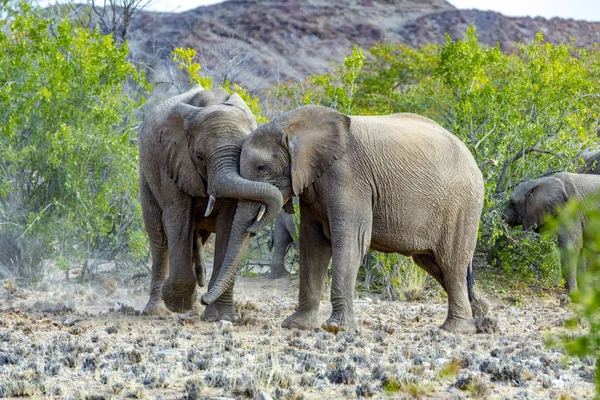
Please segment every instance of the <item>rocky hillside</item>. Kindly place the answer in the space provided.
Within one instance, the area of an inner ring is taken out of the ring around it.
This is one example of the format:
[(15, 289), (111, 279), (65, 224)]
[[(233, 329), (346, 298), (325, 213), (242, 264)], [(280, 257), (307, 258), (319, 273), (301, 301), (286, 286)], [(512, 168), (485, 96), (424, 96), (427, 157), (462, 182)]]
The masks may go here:
[(539, 30), (551, 43), (562, 43), (573, 37), (579, 45), (588, 46), (600, 42), (600, 23), (559, 19), (507, 17), (495, 12), (457, 9), (444, 0), (323, 0), (285, 1), (232, 0), (216, 5), (201, 7), (183, 13), (165, 14), (142, 12), (135, 17), (132, 28), (131, 48), (135, 59), (146, 63), (157, 73), (154, 80), (169, 80), (168, 74), (175, 73), (176, 69), (169, 56), (174, 47), (194, 47), (200, 55), (203, 67), (218, 80), (225, 78), (240, 82), (251, 89), (263, 89), (278, 81), (301, 80), (309, 74), (325, 72), (331, 63), (341, 61), (355, 43), (366, 48), (379, 41), (386, 40), (418, 46), (429, 43), (443, 43), (445, 31), (455, 38), (461, 38), (469, 24), (475, 23), (481, 42), (492, 45), (498, 42), (504, 50), (511, 51), (516, 41), (531, 42)]

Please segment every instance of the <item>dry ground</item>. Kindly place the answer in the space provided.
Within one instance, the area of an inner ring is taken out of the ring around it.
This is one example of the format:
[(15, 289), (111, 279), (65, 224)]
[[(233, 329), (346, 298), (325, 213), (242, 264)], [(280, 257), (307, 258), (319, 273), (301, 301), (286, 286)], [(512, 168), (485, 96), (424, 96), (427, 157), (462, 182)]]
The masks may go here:
[[(519, 398), (535, 399), (564, 398), (584, 399), (593, 397), (593, 360), (568, 357), (558, 348), (545, 345), (551, 335), (578, 333), (570, 328), (573, 313), (551, 296), (544, 298), (522, 295), (492, 298), (497, 326), (495, 332), (472, 335), (451, 334), (438, 329), (446, 314), (446, 298), (438, 291), (428, 294), (424, 300), (409, 302), (378, 301), (363, 297), (356, 299), (355, 306), (361, 327), (361, 332), (332, 334), (321, 330), (309, 331), (285, 330), (279, 324), (292, 312), (297, 294), (297, 277), (272, 281), (258, 277), (239, 277), (236, 295), (243, 322), (230, 328), (189, 318), (157, 319), (138, 315), (147, 298), (147, 284), (142, 282), (130, 288), (107, 279), (104, 284), (87, 285), (54, 281), (43, 282), (37, 289), (0, 290), (2, 301), (0, 325), (0, 397), (19, 396), (70, 398), (269, 398), (295, 399), (376, 398), (488, 398), (492, 399)], [(324, 321), (330, 308), (324, 295), (321, 313)]]

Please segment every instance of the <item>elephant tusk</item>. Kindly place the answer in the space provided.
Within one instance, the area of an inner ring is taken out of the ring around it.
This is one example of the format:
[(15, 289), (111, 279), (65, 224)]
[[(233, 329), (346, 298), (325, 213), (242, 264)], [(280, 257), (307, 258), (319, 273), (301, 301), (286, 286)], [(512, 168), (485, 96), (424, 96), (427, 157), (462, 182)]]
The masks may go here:
[(266, 210), (266, 205), (262, 204), (260, 208), (256, 218), (256, 222), (260, 222), (260, 221), (264, 215)]
[(209, 200), (204, 216), (207, 217), (212, 213), (214, 206), (215, 201), (215, 197), (212, 195), (210, 195)]

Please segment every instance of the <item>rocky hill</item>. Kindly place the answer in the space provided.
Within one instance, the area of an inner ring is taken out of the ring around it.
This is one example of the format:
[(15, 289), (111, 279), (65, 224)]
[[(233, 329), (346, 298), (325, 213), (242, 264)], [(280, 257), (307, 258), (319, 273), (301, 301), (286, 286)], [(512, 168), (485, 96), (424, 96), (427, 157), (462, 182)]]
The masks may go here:
[(265, 88), (278, 81), (301, 80), (309, 74), (325, 72), (332, 62), (339, 62), (349, 53), (354, 43), (366, 48), (380, 41), (401, 42), (416, 46), (432, 43), (443, 43), (446, 31), (454, 38), (461, 38), (469, 24), (475, 24), (481, 42), (491, 45), (499, 43), (503, 50), (512, 51), (515, 42), (531, 42), (539, 30), (551, 43), (563, 43), (573, 38), (579, 45), (590, 46), (600, 41), (600, 22), (577, 21), (569, 19), (520, 18), (508, 17), (495, 12), (457, 9), (444, 0), (321, 0), (283, 1), (232, 0), (216, 5), (201, 7), (181, 13), (167, 14), (140, 12), (135, 18), (131, 27), (131, 48), (134, 59), (145, 62), (156, 74), (154, 80), (170, 80), (164, 76), (176, 71), (169, 55), (174, 47), (193, 47), (201, 56), (201, 62), (206, 71), (219, 80), (225, 78), (240, 82), (252, 90)]

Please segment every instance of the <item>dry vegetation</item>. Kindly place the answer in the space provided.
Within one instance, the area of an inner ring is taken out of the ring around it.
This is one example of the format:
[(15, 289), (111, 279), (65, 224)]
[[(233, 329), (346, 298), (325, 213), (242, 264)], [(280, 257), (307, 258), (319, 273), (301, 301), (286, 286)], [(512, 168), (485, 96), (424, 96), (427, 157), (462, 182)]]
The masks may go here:
[[(1, 294), (4, 298), (0, 328), (0, 397), (21, 396), (99, 399), (104, 398), (280, 398), (284, 399), (349, 398), (593, 398), (593, 360), (567, 357), (562, 349), (547, 346), (548, 338), (557, 334), (574, 334), (578, 328), (569, 309), (559, 304), (558, 297), (518, 295), (493, 296), (495, 324), (481, 327), (488, 332), (469, 336), (448, 333), (437, 328), (445, 318), (446, 300), (440, 290), (428, 290), (419, 302), (381, 301), (365, 297), (357, 298), (355, 306), (361, 325), (361, 332), (332, 334), (321, 330), (305, 331), (280, 329), (280, 322), (293, 310), (297, 289), (297, 277), (271, 281), (258, 277), (238, 277), (237, 299), (242, 321), (235, 325), (205, 323), (192, 316), (157, 319), (138, 315), (147, 297), (146, 283), (130, 286), (107, 277), (100, 284), (86, 285), (54, 280), (42, 282), (36, 290), (23, 289), (5, 281)], [(329, 311), (328, 301), (324, 295), (321, 312), (324, 321)]]

